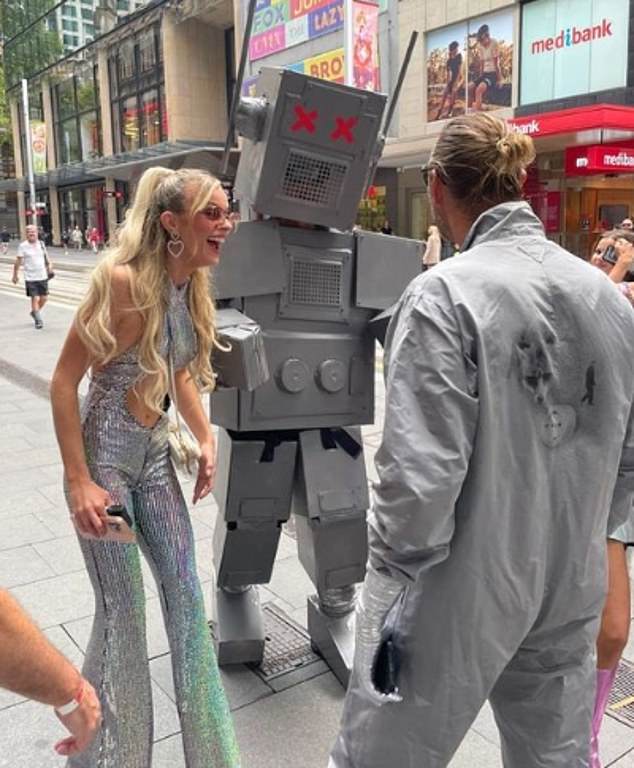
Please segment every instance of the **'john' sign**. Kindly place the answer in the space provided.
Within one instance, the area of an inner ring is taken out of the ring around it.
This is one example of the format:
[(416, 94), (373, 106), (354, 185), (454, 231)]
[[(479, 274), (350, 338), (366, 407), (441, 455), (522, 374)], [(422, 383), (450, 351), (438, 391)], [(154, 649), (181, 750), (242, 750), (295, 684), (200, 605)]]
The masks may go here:
[(626, 86), (627, 37), (629, 22), (629, 0), (537, 0), (523, 6), (520, 99), (521, 104), (530, 104), (612, 88)]

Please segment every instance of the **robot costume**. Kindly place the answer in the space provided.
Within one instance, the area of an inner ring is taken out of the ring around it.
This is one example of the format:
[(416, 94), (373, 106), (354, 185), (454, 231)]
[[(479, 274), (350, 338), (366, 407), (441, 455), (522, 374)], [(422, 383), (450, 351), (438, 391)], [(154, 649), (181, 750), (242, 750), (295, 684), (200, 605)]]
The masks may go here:
[[(89, 750), (68, 760), (68, 768), (148, 768), (151, 764), (153, 717), (150, 676), (146, 644), (145, 603), (139, 547), (150, 564), (158, 586), (171, 653), (178, 712), (182, 728), (187, 768), (238, 768), (239, 760), (230, 713), (223, 689), (206, 620), (202, 594), (195, 567), (193, 534), (187, 508), (168, 452), (168, 418), (163, 415), (152, 428), (140, 424), (128, 409), (126, 395), (142, 376), (135, 345), (99, 370), (93, 377), (82, 415), (83, 437), (91, 479), (109, 492), (114, 503), (125, 505), (134, 522), (138, 545), (79, 539), (96, 597), (96, 614), (82, 672), (97, 691), (102, 706), (103, 726)], [(175, 370), (186, 367), (195, 356), (197, 343), (187, 304), (187, 286), (177, 290), (170, 281), (162, 353), (171, 356)]]
[[(631, 516), (634, 487), (634, 361), (631, 354), (634, 312), (606, 276), (546, 239), (541, 224), (525, 202), (499, 204), (481, 215), (468, 233), (461, 254), (417, 278), (405, 292), (388, 333), (385, 434), (377, 456), (378, 480), (371, 517), (369, 571), (362, 593), (354, 668), (330, 768), (445, 768), (488, 697), (500, 731), (505, 768), (587, 768), (595, 680), (594, 650), (606, 588), (606, 536)], [(400, 654), (399, 702), (390, 702), (374, 688), (371, 677), (380, 642), (389, 636)]]
[(219, 664), (262, 661), (264, 636), (256, 585), (269, 582), (283, 523), (294, 513), (300, 560), (318, 591), (308, 602), (308, 628), (313, 644), (345, 685), (351, 668), (356, 583), (363, 580), (367, 555), (366, 512), (369, 502), (360, 426), (374, 422), (375, 337), (388, 322), (379, 314), (394, 305), (411, 279), (420, 273), (419, 241), (352, 230), (357, 209), (383, 145), (380, 131), (387, 97), (281, 69), (263, 68), (257, 82), (255, 99), (241, 99), (235, 123), (244, 138), (234, 192), (252, 215), (226, 243), (214, 279), (219, 306), (218, 327), (232, 352), (213, 357), (222, 385), (211, 396), (212, 421), (221, 426), (215, 495), (220, 511), (214, 537), (214, 557), (217, 585), (215, 600)]

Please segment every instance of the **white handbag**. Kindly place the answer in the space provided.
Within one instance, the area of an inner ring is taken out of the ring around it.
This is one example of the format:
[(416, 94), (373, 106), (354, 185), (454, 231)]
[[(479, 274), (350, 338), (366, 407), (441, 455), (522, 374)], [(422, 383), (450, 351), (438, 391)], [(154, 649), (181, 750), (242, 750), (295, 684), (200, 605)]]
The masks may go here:
[(170, 354), (168, 363), (169, 367), (171, 396), (174, 407), (175, 420), (169, 419), (168, 438), (170, 457), (177, 471), (181, 471), (193, 476), (197, 475), (199, 461), (201, 454), (199, 445), (187, 426), (182, 424), (177, 403), (175, 381), (172, 358)]

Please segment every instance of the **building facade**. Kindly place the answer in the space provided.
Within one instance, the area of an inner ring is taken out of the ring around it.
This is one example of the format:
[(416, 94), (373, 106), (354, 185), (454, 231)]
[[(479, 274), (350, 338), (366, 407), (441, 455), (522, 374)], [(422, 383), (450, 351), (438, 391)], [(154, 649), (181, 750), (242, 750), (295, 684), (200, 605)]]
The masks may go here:
[[(399, 34), (401, 48), (414, 27), (424, 32), (405, 84), (399, 116), (398, 138), (389, 141), (382, 164), (395, 169), (399, 233), (423, 238), (431, 218), (420, 171), (427, 161), (436, 138), (447, 118), (476, 109), (490, 110), (534, 138), (538, 156), (526, 185), (526, 196), (542, 220), (548, 235), (579, 256), (587, 257), (599, 233), (634, 213), (634, 3), (630, 0), (437, 0), (403, 0), (399, 2)], [(445, 94), (454, 72), (459, 74), (450, 94)], [(485, 82), (478, 99), (477, 89), (483, 77)]]
[[(227, 128), (228, 98), (233, 77), (234, 46), (233, 7), (231, 0), (211, 3), (204, 0), (149, 0), (68, 0), (60, 5), (45, 1), (24, 3), (22, 15), (16, 13), (14, 0), (7, 0), (11, 7), (5, 51), (7, 89), (11, 112), (15, 158), (15, 178), (0, 180), (0, 194), (16, 195), (21, 231), (33, 210), (50, 241), (60, 245), (63, 234), (78, 226), (83, 232), (96, 226), (104, 243), (122, 219), (135, 184), (145, 167), (160, 164), (178, 168), (188, 165), (217, 170)], [(26, 141), (31, 143), (36, 185), (35, 209), (28, 197), (26, 179)], [(30, 136), (25, 135), (19, 78), (28, 77)], [(30, 58), (35, 44), (41, 47), (40, 57)]]

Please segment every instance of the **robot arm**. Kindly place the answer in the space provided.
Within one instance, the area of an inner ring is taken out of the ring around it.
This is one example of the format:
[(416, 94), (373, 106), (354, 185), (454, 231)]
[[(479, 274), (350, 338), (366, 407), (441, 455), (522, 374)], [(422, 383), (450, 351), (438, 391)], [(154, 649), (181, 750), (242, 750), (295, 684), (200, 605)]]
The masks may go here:
[(363, 231), (357, 231), (355, 235), (356, 261), (357, 265), (356, 280), (356, 306), (378, 310), (385, 310), (392, 307), (398, 301), (408, 284), (420, 274), (421, 241)]
[(213, 357), (214, 369), (218, 378), (217, 385), (228, 388), (232, 387), (249, 391), (254, 390), (268, 380), (269, 372), (262, 332), (258, 324), (236, 309), (227, 308), (217, 310), (216, 321), (220, 346), (215, 349)]

